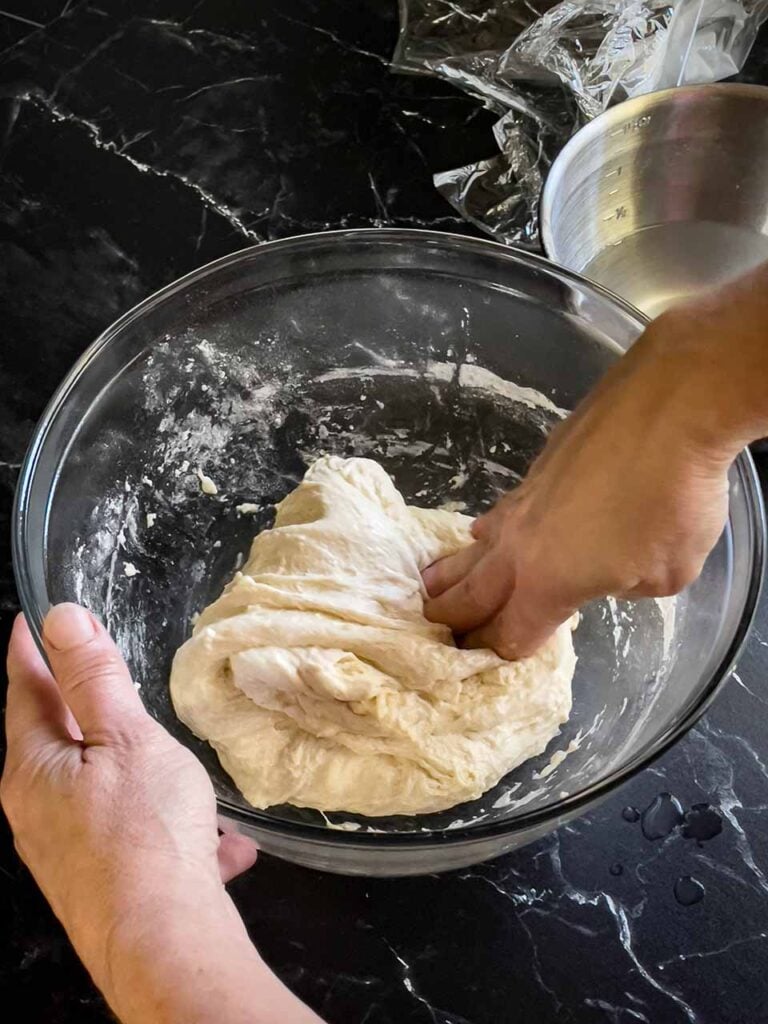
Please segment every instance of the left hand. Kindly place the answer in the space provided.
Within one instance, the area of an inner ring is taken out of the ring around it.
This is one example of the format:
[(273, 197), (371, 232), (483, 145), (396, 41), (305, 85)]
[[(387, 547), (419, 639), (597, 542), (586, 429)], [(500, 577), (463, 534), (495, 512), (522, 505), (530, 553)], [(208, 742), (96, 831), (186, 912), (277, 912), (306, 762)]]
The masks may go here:
[(215, 894), (224, 883), (254, 864), (256, 847), (240, 835), (218, 837), (215, 796), (204, 766), (146, 713), (121, 656), (104, 629), (89, 613), (73, 604), (54, 607), (45, 621), (43, 639), (53, 676), (38, 653), (23, 616), (16, 620), (8, 656), (9, 685), (6, 716), (7, 754), (0, 795), (21, 855), (68, 932), (89, 960), (100, 952), (89, 948), (85, 936), (109, 934), (109, 929), (154, 905), (161, 909), (183, 879), (200, 892)]
[(19, 850), (111, 1007), (123, 1024), (195, 1022), (201, 1024), (319, 1024), (319, 1019), (281, 984), (258, 954), (223, 884), (255, 861), (255, 844), (241, 836), (217, 836), (216, 803), (212, 786), (202, 765), (146, 713), (122, 658), (106, 632), (88, 612), (74, 605), (59, 605), (50, 612), (44, 623), (43, 640), (52, 672), (45, 665), (21, 616), (15, 624), (8, 659), (9, 686), (6, 719), (8, 751), (0, 792)]

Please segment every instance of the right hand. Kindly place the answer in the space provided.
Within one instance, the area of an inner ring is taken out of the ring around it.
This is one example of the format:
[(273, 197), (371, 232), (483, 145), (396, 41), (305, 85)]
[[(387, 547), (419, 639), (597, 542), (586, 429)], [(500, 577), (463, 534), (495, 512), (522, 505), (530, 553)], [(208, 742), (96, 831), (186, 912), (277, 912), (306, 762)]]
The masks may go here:
[(426, 617), (464, 635), (466, 646), (489, 647), (510, 660), (530, 655), (586, 601), (607, 595), (623, 598), (673, 595), (695, 579), (724, 527), (728, 511), (728, 467), (744, 442), (760, 435), (766, 416), (765, 382), (768, 378), (768, 311), (766, 307), (767, 268), (695, 306), (682, 307), (659, 318), (565, 422), (557, 427), (521, 485), (473, 524), (473, 545), (428, 567), (423, 575), (429, 598), (425, 605)]

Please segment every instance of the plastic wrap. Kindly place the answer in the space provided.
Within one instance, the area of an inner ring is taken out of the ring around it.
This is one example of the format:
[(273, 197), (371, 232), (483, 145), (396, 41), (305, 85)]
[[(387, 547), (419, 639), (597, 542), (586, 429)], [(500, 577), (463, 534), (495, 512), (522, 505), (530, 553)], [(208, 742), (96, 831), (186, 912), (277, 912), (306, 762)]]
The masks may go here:
[(768, 13), (768, 0), (560, 0), (401, 0), (401, 31), (393, 62), (396, 70), (434, 75), (449, 81), (482, 100), (485, 105), (502, 116), (493, 129), (500, 155), (435, 175), (435, 185), (462, 216), (501, 241), (538, 248), (537, 211), (539, 196), (549, 165), (570, 136), (587, 121), (623, 99), (674, 86), (719, 80), (739, 72)]

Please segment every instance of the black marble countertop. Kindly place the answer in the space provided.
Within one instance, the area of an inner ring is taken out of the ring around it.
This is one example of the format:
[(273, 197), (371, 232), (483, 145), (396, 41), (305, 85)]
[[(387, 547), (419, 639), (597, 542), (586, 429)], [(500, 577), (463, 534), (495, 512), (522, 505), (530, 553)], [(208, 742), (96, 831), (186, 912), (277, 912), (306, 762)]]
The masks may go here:
[[(13, 486), (32, 427), (59, 380), (85, 346), (112, 320), (147, 294), (200, 264), (252, 242), (333, 227), (403, 225), (469, 231), (432, 188), (431, 174), (493, 153), (489, 115), (460, 93), (435, 81), (392, 75), (387, 66), (398, 30), (394, 0), (200, 0), (184, 3), (174, 0), (6, 0), (0, 13), (0, 603), (3, 644), (17, 606), (7, 542)], [(743, 661), (706, 718), (670, 753), (587, 816), (534, 845), (499, 860), (447, 876), (375, 881), (320, 875), (265, 857), (232, 887), (255, 942), (282, 978), (333, 1024), (495, 1024), (499, 1022), (605, 1024), (738, 1024), (768, 1020), (768, 879), (768, 600), (764, 600)], [(0, 847), (0, 1000), (28, 1024), (106, 1021), (110, 1017), (36, 888), (18, 861), (4, 825)], [(627, 808), (645, 809), (671, 793), (689, 815), (681, 827), (676, 813), (655, 840)], [(745, 74), (750, 81), (768, 80), (768, 33), (763, 33)]]

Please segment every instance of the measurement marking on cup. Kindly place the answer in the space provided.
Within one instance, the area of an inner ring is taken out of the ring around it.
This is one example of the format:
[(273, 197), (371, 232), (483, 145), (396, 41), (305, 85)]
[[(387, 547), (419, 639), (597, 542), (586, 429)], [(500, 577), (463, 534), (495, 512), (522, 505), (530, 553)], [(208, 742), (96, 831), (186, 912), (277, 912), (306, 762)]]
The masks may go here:
[(610, 133), (609, 137), (613, 138), (620, 135), (624, 135), (641, 130), (646, 127), (650, 123), (652, 118), (650, 114), (646, 114), (636, 119), (621, 126)]
[(648, 125), (651, 120), (651, 115), (647, 114), (640, 117), (633, 121), (629, 122), (623, 126), (622, 130), (624, 134), (640, 130)]
[(626, 207), (622, 205), (616, 208), (614, 213), (609, 214), (603, 218), (604, 222), (615, 220), (621, 220), (627, 217), (628, 211)]
[(619, 166), (619, 167), (612, 170), (606, 173), (604, 177), (609, 178), (613, 176), (621, 176), (623, 167)]

